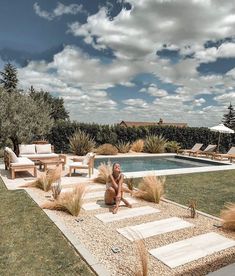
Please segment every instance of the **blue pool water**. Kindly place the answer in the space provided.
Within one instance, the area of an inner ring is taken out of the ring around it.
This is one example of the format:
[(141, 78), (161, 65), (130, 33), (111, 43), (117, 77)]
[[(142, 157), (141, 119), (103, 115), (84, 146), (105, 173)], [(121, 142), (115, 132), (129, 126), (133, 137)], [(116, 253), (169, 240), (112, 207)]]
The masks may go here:
[(203, 167), (207, 166), (224, 165), (218, 162), (212, 162), (205, 160), (206, 161), (193, 160), (186, 157), (173, 156), (169, 157), (162, 156), (160, 157), (156, 156), (152, 156), (148, 157), (139, 156), (137, 157), (115, 157), (103, 158), (95, 159), (95, 169), (102, 163), (106, 163), (110, 161), (113, 165), (114, 161), (120, 163), (123, 172), (135, 172), (139, 171), (160, 170), (173, 169), (188, 168)]

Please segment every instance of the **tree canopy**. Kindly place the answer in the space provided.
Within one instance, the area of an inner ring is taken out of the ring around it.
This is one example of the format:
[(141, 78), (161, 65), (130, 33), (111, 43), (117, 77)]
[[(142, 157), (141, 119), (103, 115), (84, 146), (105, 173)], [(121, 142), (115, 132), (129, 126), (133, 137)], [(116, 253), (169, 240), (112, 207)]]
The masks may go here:
[(230, 128), (235, 130), (235, 111), (231, 103), (230, 104), (227, 109), (229, 110), (228, 113), (227, 113), (223, 115), (223, 120), (221, 121), (225, 124), (224, 125)]
[(0, 83), (3, 84), (3, 88), (8, 92), (12, 92), (16, 90), (18, 82), (17, 74), (17, 70), (11, 63), (7, 63), (4, 67), (4, 70), (1, 72), (0, 73), (1, 78), (0, 79)]
[(38, 101), (41, 102), (42, 101), (49, 105), (51, 108), (50, 117), (56, 121), (61, 120), (65, 120), (69, 118), (69, 114), (66, 110), (64, 106), (64, 102), (63, 98), (58, 98), (54, 97), (48, 92), (46, 92), (42, 90), (39, 92), (35, 91), (35, 89), (31, 86), (30, 91), (29, 89), (29, 94), (31, 98), (38, 102)]
[(29, 95), (23, 94), (19, 92), (9, 93), (4, 89), (0, 87), (0, 138), (3, 143), (6, 139), (10, 139), (14, 146), (14, 150), (17, 154), (18, 148), (18, 144), (25, 142), (31, 142), (35, 136), (41, 136), (47, 134), (50, 130), (53, 125), (54, 121), (50, 118), (51, 109), (49, 105), (42, 101), (35, 102)]

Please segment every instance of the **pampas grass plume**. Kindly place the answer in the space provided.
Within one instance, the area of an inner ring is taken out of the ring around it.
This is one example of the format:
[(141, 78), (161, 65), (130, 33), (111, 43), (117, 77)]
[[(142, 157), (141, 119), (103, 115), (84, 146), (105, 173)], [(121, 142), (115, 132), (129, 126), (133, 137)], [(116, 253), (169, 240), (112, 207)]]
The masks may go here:
[(225, 209), (221, 211), (221, 217), (223, 221), (222, 224), (222, 228), (230, 230), (235, 231), (235, 203), (229, 203), (225, 205)]

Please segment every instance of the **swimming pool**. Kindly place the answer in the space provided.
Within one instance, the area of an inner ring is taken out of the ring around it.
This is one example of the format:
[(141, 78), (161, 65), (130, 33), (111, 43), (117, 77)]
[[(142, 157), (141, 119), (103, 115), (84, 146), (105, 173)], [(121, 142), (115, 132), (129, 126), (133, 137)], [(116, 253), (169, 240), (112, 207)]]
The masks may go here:
[(158, 156), (141, 156), (121, 157), (117, 156), (107, 157), (103, 158), (103, 157), (95, 159), (95, 169), (102, 163), (112, 162), (111, 163), (117, 162), (121, 164), (122, 171), (125, 173), (128, 172), (132, 172), (159, 171), (172, 170), (182, 169), (203, 168), (203, 167), (207, 168), (213, 166), (222, 167), (229, 166), (229, 164), (225, 164), (221, 162), (217, 162), (209, 160), (202, 160), (202, 159), (183, 156), (173, 155), (164, 155)]

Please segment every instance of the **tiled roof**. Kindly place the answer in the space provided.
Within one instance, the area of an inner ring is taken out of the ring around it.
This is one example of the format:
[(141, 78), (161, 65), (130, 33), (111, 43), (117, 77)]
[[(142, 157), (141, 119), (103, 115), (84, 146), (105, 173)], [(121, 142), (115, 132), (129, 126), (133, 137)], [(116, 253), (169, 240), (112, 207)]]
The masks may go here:
[(163, 122), (165, 123), (161, 122), (141, 122), (127, 121), (123, 121), (119, 124), (126, 127), (130, 127), (147, 126), (155, 125), (158, 126), (170, 126), (183, 127), (187, 127), (187, 123), (179, 123)]

